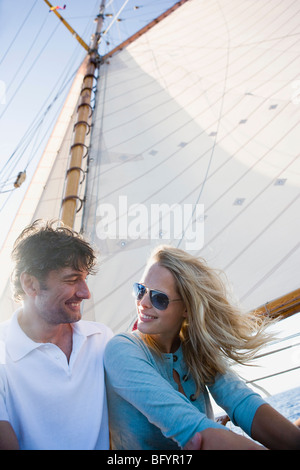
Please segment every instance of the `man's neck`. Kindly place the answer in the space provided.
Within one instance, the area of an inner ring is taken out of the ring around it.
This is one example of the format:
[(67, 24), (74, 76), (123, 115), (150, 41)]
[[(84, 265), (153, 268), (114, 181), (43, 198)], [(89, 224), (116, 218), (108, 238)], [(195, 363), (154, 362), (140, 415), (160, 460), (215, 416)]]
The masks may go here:
[(66, 356), (68, 361), (69, 361), (71, 355), (73, 342), (72, 340), (73, 336), (73, 329), (71, 324), (66, 323), (55, 325), (50, 324), (38, 317), (34, 319), (34, 313), (28, 314), (28, 309), (24, 306), (20, 311), (18, 318), (19, 325), (23, 331), (32, 341), (40, 343), (50, 343), (54, 344), (62, 350)]

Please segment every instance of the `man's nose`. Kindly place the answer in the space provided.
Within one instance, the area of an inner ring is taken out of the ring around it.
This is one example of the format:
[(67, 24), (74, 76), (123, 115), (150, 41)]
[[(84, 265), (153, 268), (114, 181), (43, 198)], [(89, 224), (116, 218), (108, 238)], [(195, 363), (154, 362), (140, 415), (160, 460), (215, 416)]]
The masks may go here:
[(87, 285), (86, 281), (81, 281), (79, 284), (78, 288), (76, 292), (76, 295), (80, 298), (85, 299), (89, 299), (91, 296), (89, 289)]

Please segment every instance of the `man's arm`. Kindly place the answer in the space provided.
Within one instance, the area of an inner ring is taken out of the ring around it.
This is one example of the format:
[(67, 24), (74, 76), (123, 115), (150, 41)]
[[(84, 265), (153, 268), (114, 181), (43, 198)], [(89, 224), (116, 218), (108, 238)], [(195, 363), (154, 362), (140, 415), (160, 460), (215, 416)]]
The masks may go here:
[[(266, 448), (276, 450), (300, 450), (300, 429), (294, 424), (290, 422), (268, 404), (264, 404), (257, 409), (252, 424), (252, 438), (264, 445)], [(195, 434), (191, 440), (185, 445), (184, 450), (248, 450), (265, 449), (259, 446), (254, 442), (244, 437), (227, 430), (211, 429), (207, 429), (199, 433)]]
[(19, 450), (19, 445), (17, 437), (11, 425), (8, 421), (0, 421), (0, 450)]
[(265, 448), (259, 445), (251, 440), (247, 438), (230, 431), (226, 429), (218, 429), (208, 428), (198, 433), (196, 433), (193, 437), (185, 446), (182, 450), (265, 450)]
[(289, 421), (269, 405), (265, 404), (258, 408), (253, 418), (251, 434), (253, 439), (257, 440), (270, 449), (277, 450), (300, 450), (300, 429), (294, 424)]

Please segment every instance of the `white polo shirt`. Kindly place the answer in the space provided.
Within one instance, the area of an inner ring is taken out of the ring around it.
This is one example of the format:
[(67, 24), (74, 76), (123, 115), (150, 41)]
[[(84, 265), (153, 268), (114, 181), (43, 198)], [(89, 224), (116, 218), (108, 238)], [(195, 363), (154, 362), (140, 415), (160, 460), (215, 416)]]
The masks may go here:
[(19, 309), (9, 321), (0, 325), (0, 420), (10, 422), (17, 436), (21, 449), (63, 449), (67, 450), (108, 449), (109, 445), (107, 406), (104, 380), (103, 353), (107, 342), (113, 335), (110, 329), (104, 325), (92, 322), (82, 321), (73, 324), (73, 347), (69, 363), (65, 355), (56, 345), (49, 343), (36, 343), (29, 338), (20, 327), (17, 318)]

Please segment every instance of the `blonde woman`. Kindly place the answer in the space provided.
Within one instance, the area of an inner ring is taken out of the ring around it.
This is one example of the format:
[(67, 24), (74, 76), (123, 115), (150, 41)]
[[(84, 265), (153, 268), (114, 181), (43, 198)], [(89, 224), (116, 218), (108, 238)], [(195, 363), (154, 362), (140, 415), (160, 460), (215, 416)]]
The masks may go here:
[(116, 335), (108, 344), (105, 354), (106, 381), (108, 394), (111, 443), (113, 449), (132, 449), (169, 450), (182, 448), (191, 449), (257, 449), (263, 448), (247, 438), (234, 433), (215, 422), (207, 390), (209, 390), (217, 403), (226, 410), (232, 421), (239, 426), (249, 435), (267, 448), (300, 448), (300, 430), (266, 404), (262, 398), (247, 387), (230, 369), (229, 364), (233, 361), (243, 363), (250, 359), (266, 340), (264, 325), (258, 325), (253, 316), (243, 315), (227, 300), (226, 292), (220, 277), (202, 261), (174, 247), (161, 246), (154, 251), (147, 265), (141, 282), (134, 285), (138, 317), (137, 331), (127, 334)]

